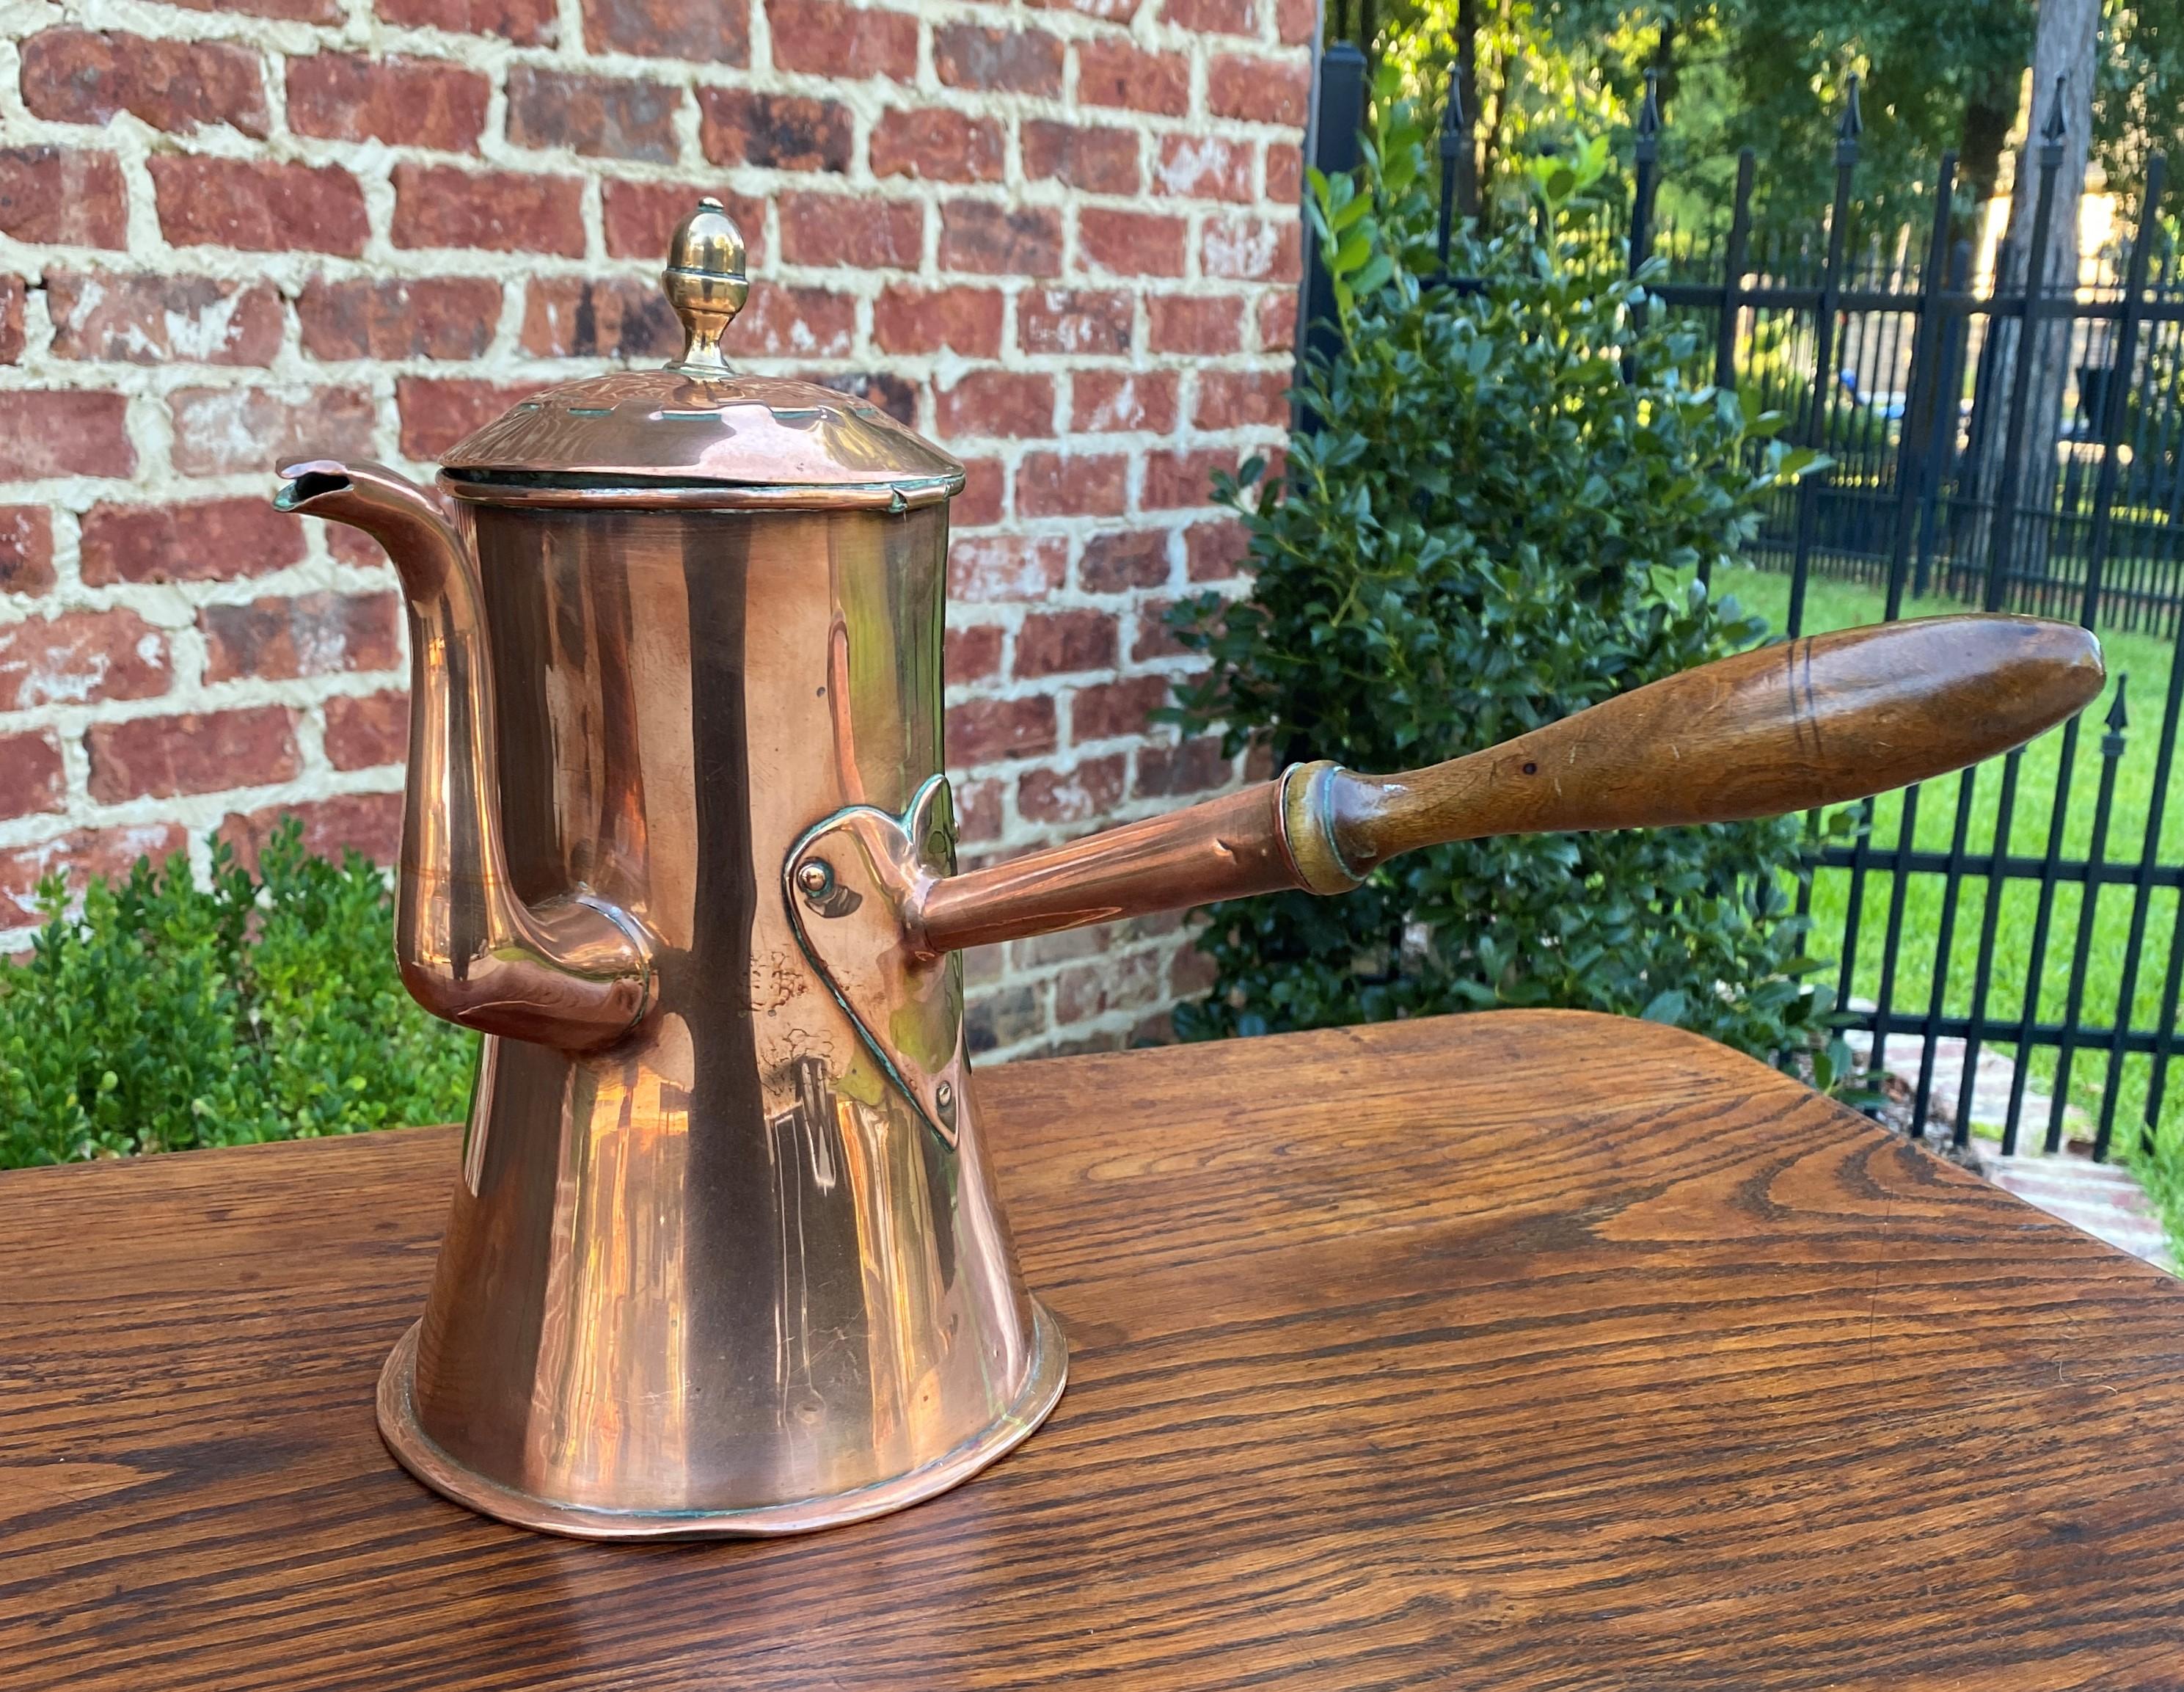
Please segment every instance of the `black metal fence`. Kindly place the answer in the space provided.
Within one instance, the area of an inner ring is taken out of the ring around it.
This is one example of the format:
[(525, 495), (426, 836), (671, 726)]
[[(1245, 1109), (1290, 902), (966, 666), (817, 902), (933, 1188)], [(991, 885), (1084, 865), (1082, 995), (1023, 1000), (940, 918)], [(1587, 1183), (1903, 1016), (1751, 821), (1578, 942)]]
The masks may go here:
[[(1950, 239), (1954, 159), (1942, 161), (1930, 228), (1847, 247), (1856, 204), (1859, 123), (1855, 82), (1835, 139), (1835, 196), (1825, 223), (1797, 237), (1753, 234), (1754, 159), (1741, 156), (1729, 221), (1701, 232), (1656, 230), (1659, 120), (1650, 91), (1631, 152), (1626, 220), (1631, 269), (1655, 262), (1647, 307), (1692, 318), (1718, 384), (1755, 388), (1830, 464), (1778, 497), (1751, 561), (1768, 573), (1743, 584), (1784, 634), (1942, 608), (1936, 600), (2073, 617), (2109, 637), (2112, 676), (2096, 758), (2081, 757), (2082, 718), (1934, 794), (1914, 787), (1866, 804), (1854, 845), (1814, 844), (1807, 899), (1819, 951), (1838, 957), (1838, 997), (1877, 1069), (1915, 1041), (1916, 1077), (1902, 1084), (1914, 1130), (1942, 1123), (1961, 1145), (1981, 1122), (2013, 1153), (2028, 1122), (2050, 1152), (2074, 1134), (2074, 1097), (2097, 1156), (2108, 1156), (2119, 1120), (2141, 1120), (2149, 1140), (2166, 1104), (2184, 981), (2184, 807), (2169, 807), (2184, 684), (2184, 287), (2156, 217), (2164, 166), (2153, 160), (2134, 232), (2076, 277), (2048, 277), (2003, 248), (1987, 279), (1974, 276), (1970, 246)], [(1365, 103), (1364, 56), (1342, 43), (1322, 55), (1310, 146), (1321, 170), (1353, 169)], [(2032, 154), (2038, 177), (2030, 251), (2047, 252), (2062, 148), (2058, 111)], [(2166, 680), (2158, 735), (2132, 738), (2126, 702), (2130, 664)], [(1327, 348), (1332, 299), (1315, 257), (1304, 280), (1302, 343)], [(1442, 254), (1451, 252), (1457, 126), (1443, 123)], [(1983, 1052), (2012, 1058), (1987, 1078), (1997, 1099), (1980, 1097)], [(2042, 1089), (2053, 1102), (2042, 1125), (2028, 1106)], [(1479, 279), (1445, 273), (1443, 284), (1475, 291)]]

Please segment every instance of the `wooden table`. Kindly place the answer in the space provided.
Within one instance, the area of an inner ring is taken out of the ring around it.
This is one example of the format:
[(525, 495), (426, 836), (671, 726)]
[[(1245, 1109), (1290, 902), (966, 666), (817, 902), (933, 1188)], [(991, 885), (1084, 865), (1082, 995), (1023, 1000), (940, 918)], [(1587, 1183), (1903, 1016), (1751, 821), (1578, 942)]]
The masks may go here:
[(428, 1496), (382, 1451), (370, 1410), (380, 1360), (420, 1307), (457, 1151), (448, 1130), (266, 1147), (0, 1176), (0, 1686), (48, 1689), (950, 1689), (1040, 1686), (1546, 1689), (1886, 1688), (1890, 1692), (2184, 1686), (2184, 1295), (2174, 1282), (1750, 1063), (1674, 1030), (1566, 1014), (1511, 1014), (1011, 1066), (982, 1081), (1027, 1270), (1068, 1326), (1072, 1380), (1048, 1427), (968, 1487), (903, 1515), (797, 1541), (649, 1547), (575, 1544), (507, 1529)]

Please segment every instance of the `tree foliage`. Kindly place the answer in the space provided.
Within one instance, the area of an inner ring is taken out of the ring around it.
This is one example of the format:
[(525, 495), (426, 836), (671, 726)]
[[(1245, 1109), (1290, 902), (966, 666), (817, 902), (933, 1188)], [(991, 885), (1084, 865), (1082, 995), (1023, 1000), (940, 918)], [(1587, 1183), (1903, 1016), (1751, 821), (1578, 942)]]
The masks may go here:
[[(1424, 291), (1434, 229), (1419, 126), (1384, 75), (1364, 168), (1354, 177), (1313, 178), (1312, 216), (1338, 286), (1344, 348), (1312, 367), (1302, 393), (1319, 426), (1294, 437), (1279, 473), (1254, 462), (1220, 490), (1250, 529), (1252, 582), (1240, 601), (1210, 594), (1178, 606), (1170, 620), (1184, 643), (1212, 660), (1173, 714), (1192, 728), (1222, 727), (1231, 748), (1259, 741), (1284, 762), (1325, 757), (1370, 770), (1419, 767), (1485, 746), (1758, 639), (1763, 628), (1697, 581), (1753, 532), (1761, 498), (1810, 460), (1770, 438), (1782, 421), (1680, 376), (1693, 351), (1681, 331), (1634, 321), (1641, 290), (1599, 262), (1590, 207), (1607, 165), (1604, 143), (1535, 165), (1531, 183), (1541, 212), (1463, 255), (1485, 292)], [(1800, 824), (1786, 820), (1684, 829), (1487, 840), (1442, 846), (1396, 859), (1340, 899), (1289, 893), (1216, 905), (1199, 942), (1218, 971), (1209, 996), (1178, 1011), (1178, 1026), (1193, 1037), (1300, 1028), (1499, 1005), (1568, 1005), (1669, 1019), (1763, 1055), (1823, 1046), (1828, 1002), (1811, 984), (1789, 892), (1800, 857)]]
[(339, 866), (305, 853), (292, 819), (265, 846), (255, 878), (216, 841), (210, 887), (198, 889), (179, 856), (158, 870), (145, 858), (122, 880), (92, 880), (78, 914), (65, 913), (66, 885), (53, 877), (39, 890), (45, 922), (26, 963), (0, 962), (0, 1167), (446, 1121), (464, 1113), (474, 1060), (476, 1037), (430, 1018), (409, 998), (396, 974), (391, 942), (392, 899), (382, 873), (353, 852)]

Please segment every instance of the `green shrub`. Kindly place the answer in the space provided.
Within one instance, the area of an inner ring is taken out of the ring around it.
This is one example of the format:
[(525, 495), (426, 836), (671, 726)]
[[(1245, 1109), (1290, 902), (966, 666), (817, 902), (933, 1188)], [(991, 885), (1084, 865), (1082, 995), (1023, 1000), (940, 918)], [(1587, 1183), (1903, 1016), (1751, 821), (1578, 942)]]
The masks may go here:
[[(1301, 394), (1319, 427), (1295, 435), (1270, 487), (1256, 461), (1218, 490), (1250, 531), (1251, 585), (1237, 603), (1210, 594), (1178, 606), (1170, 625), (1211, 667), (1179, 691), (1176, 720), (1270, 749), (1279, 763), (1327, 757), (1371, 771), (1415, 768), (1480, 748), (1761, 639), (1763, 626), (1698, 584), (1753, 533), (1763, 497), (1810, 461), (1767, 438), (1781, 423), (1680, 373), (1706, 360), (1687, 328), (1633, 318), (1641, 291), (1606, 264), (1588, 204), (1607, 163), (1599, 146), (1535, 170), (1540, 216), (1459, 254), (1457, 266), (1490, 280), (1482, 293), (1426, 289), (1435, 224), (1418, 126), (1384, 83), (1357, 178), (1313, 179), (1314, 221), (1335, 282), (1345, 349), (1309, 369)], [(1671, 1020), (1759, 1055), (1812, 1053), (1823, 1085), (1831, 1080), (1825, 993), (1812, 986), (1793, 902), (1802, 825), (1788, 819), (1702, 828), (1488, 840), (1418, 852), (1378, 869), (1357, 892), (1329, 901), (1290, 893), (1216, 905), (1199, 943), (1218, 972), (1210, 993), (1175, 1017), (1187, 1038), (1295, 1029), (1494, 1006), (1574, 1006)]]
[(64, 914), (65, 885), (52, 877), (38, 891), (44, 925), (26, 963), (0, 963), (0, 1167), (446, 1121), (463, 1114), (475, 1061), (476, 1037), (428, 1017), (407, 997), (393, 963), (391, 896), (382, 872), (352, 852), (339, 866), (305, 853), (292, 819), (265, 846), (255, 879), (215, 841), (212, 885), (199, 890), (179, 856), (158, 870), (142, 858), (125, 881), (92, 880), (78, 916)]

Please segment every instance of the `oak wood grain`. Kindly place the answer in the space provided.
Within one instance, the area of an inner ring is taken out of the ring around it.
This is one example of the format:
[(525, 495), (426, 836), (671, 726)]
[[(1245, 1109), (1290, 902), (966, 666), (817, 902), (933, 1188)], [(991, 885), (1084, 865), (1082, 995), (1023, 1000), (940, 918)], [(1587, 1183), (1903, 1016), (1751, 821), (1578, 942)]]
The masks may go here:
[(1743, 653), (1663, 678), (1492, 748), (1418, 771), (1380, 777), (1340, 771), (1330, 785), (1335, 844), (1354, 874), (1421, 846), (1502, 835), (1665, 826), (1770, 817), (1866, 797), (1951, 772), (2015, 748), (2098, 696), (2104, 676), (2098, 639), (2075, 625), (2012, 616), (1966, 615), (1907, 621), (1808, 637)]
[(271, 1689), (978, 1689), (1104, 1684), (1178, 1692), (1273, 1685), (1330, 1689), (2146, 1689), (2184, 1686), (2184, 1304), (2176, 1284), (1737, 1056), (1654, 1025), (1531, 1012), (1010, 1066), (979, 1081), (1028, 1274), (1069, 1327), (1072, 1385), (1050, 1424), (968, 1487), (904, 1514), (797, 1541), (660, 1546), (582, 1544), (513, 1531), (440, 1501), (396, 1470), (372, 1430), (377, 1366), (421, 1302), (458, 1148), (435, 1130), (0, 1175), (0, 1688)]

